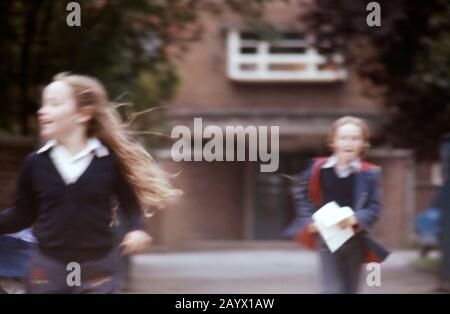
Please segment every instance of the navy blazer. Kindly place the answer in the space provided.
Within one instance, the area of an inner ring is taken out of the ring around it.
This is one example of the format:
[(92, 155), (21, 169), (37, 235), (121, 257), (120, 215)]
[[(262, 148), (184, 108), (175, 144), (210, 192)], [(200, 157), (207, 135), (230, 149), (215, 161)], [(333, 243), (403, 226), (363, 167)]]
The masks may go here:
[[(381, 173), (380, 168), (364, 162), (361, 170), (355, 174), (355, 178), (354, 193), (355, 197), (353, 205), (353, 209), (358, 222), (358, 227), (354, 230), (360, 233), (367, 249), (366, 261), (381, 262), (388, 256), (389, 252), (371, 238), (370, 232), (374, 224), (378, 219), (382, 210), (381, 201)], [(294, 180), (293, 192), (294, 204), (297, 215), (296, 218), (283, 233), (283, 236), (291, 238), (311, 248), (317, 248), (316, 240), (313, 235), (307, 233), (306, 228), (312, 221), (312, 215), (321, 207), (321, 192), (319, 174), (322, 165), (325, 163), (327, 158), (318, 158), (311, 161), (305, 171)]]

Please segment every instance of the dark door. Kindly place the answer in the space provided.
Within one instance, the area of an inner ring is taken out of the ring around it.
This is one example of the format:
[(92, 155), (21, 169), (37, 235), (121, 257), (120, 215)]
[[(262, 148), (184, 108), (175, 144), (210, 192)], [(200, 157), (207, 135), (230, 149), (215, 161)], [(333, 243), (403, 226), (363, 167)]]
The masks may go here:
[(280, 234), (294, 217), (294, 211), (291, 192), (292, 181), (288, 177), (298, 174), (305, 166), (306, 162), (314, 154), (280, 154), (280, 163), (278, 171), (273, 173), (268, 173), (260, 172), (258, 167), (254, 167), (254, 201), (253, 199), (254, 235), (254, 239), (280, 239)]

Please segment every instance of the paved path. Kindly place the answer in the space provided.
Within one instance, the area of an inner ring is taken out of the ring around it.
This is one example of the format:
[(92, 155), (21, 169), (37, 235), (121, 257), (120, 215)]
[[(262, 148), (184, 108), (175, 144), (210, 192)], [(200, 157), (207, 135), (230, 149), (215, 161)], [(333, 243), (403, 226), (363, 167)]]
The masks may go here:
[[(223, 244), (219, 243), (205, 244), (183, 250), (157, 249), (150, 253), (133, 257), (131, 271), (130, 292), (149, 293), (314, 293), (319, 292), (318, 260), (316, 254), (288, 244), (258, 243)], [(363, 288), (363, 293), (430, 293), (435, 286), (436, 281), (433, 274), (417, 270), (410, 265), (418, 256), (416, 251), (394, 251), (381, 267), (381, 287), (369, 287), (364, 283)]]

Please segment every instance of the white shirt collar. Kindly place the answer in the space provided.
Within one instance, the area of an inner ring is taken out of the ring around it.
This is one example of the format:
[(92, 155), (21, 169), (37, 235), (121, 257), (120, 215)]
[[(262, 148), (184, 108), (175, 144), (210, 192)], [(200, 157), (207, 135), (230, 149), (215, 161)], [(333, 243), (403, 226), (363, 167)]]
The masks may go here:
[[(94, 152), (97, 157), (103, 157), (109, 155), (109, 151), (107, 147), (103, 145), (99, 139), (95, 137), (93, 137), (88, 139), (87, 143), (84, 149), (75, 156), (72, 156), (74, 160), (85, 157), (87, 155), (92, 152)], [(54, 140), (50, 140), (36, 152), (39, 154), (42, 153), (48, 150), (53, 147), (60, 146), (57, 141), (53, 139)]]
[(42, 146), (37, 152), (37, 154), (40, 154), (44, 152), (57, 145), (57, 141), (53, 139), (54, 140), (50, 140), (45, 143), (46, 144)]
[[(354, 172), (360, 171), (361, 167), (361, 162), (359, 158), (355, 158), (349, 163), (345, 169), (341, 170), (340, 171), (335, 168), (337, 173), (339, 177), (345, 177), (349, 175)], [(338, 162), (338, 159), (336, 154), (334, 154), (328, 158), (321, 168), (332, 168), (336, 166)]]

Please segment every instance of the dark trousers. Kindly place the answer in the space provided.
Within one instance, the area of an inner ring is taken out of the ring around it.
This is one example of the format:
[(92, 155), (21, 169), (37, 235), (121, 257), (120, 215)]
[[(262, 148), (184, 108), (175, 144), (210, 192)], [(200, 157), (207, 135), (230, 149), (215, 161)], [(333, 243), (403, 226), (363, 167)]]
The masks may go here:
[(73, 268), (67, 269), (68, 264), (48, 256), (37, 250), (31, 261), (31, 271), (27, 283), (27, 293), (37, 294), (52, 293), (72, 294), (89, 293), (105, 294), (110, 293), (119, 293), (121, 288), (122, 280), (122, 256), (119, 248), (113, 250), (105, 256), (95, 260), (79, 263), (80, 285), (73, 285), (73, 281), (68, 280), (68, 276), (73, 272)]
[(321, 268), (321, 293), (357, 293), (360, 283), (360, 279), (362, 268), (364, 261), (364, 245), (359, 237), (354, 236), (341, 246), (338, 250), (333, 253), (329, 250), (324, 241), (320, 239), (319, 253)]

